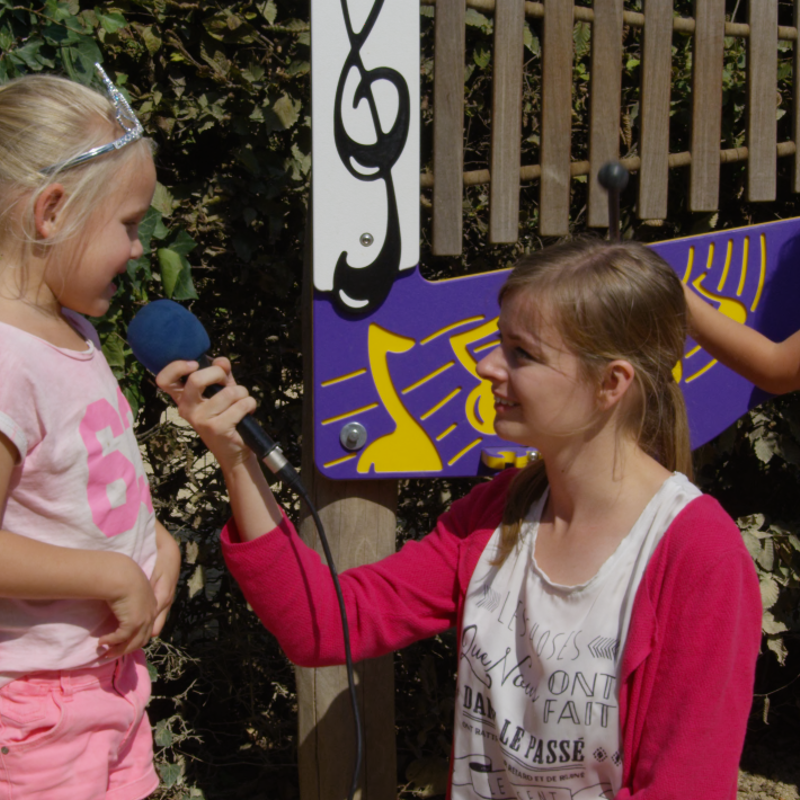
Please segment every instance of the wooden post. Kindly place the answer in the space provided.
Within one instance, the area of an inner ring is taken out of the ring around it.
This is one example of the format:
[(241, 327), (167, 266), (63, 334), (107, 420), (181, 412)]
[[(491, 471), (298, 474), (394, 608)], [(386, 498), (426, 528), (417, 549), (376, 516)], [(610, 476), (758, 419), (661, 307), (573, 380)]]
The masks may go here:
[(692, 211), (713, 211), (719, 209), (720, 153), (724, 47), (724, 35), (725, 7), (724, 0), (698, 0), (695, 4), (696, 27), (693, 51), (693, 66), (692, 117), (690, 191), (689, 206)]
[[(313, 465), (313, 400), (311, 328), (312, 284), (312, 228), (309, 215), (304, 263), (303, 331), (304, 377), (302, 478), (323, 522), (331, 551), (338, 571), (373, 562), (395, 551), (397, 481), (332, 481), (319, 474)], [(301, 800), (346, 800), (350, 788), (355, 761), (355, 737), (346, 670), (344, 666), (318, 669), (296, 668), (299, 735), (298, 759)], [(371, 800), (395, 800), (397, 787), (394, 715), (394, 675), (392, 655), (356, 664), (357, 693), (364, 735), (364, 749), (360, 788), (354, 797)], [(313, 521), (303, 508), (299, 530), (304, 541), (324, 556)]]
[(541, 170), (539, 220), (539, 233), (544, 236), (560, 236), (568, 233), (569, 227), (571, 127), (572, 123), (571, 107), (573, 53), (573, 23), (574, 5), (572, 0), (562, 0), (557, 3), (547, 3), (544, 9), (543, 66), (541, 157)]
[(493, 57), (493, 103), (491, 135), (489, 240), (493, 243), (515, 243), (519, 236), (520, 168), (524, 38), (525, 9), (522, 0), (506, 0), (495, 7), (495, 27)]
[(638, 213), (639, 219), (665, 219), (667, 215), (669, 159), (669, 125), (673, 16), (673, 0), (646, 0), (644, 7), (645, 15), (641, 96), (641, 167), (639, 177)]
[(608, 192), (597, 182), (597, 173), (606, 162), (619, 160), (619, 132), (621, 112), (621, 78), (623, 19), (623, 0), (595, 0), (593, 7), (595, 15), (592, 31), (590, 141), (589, 145), (590, 161), (588, 225), (592, 227), (607, 227), (609, 223)]
[(435, 181), (433, 191), (433, 205), (436, 210), (433, 219), (433, 235), (432, 252), (436, 255), (461, 255), (463, 242), (463, 162), (465, 31), (466, 6), (462, 0), (439, 0), (436, 7), (435, 24), (434, 131), (433, 156)]
[(751, 202), (776, 200), (777, 153), (776, 149), (777, 119), (776, 114), (778, 2), (765, 3), (748, 3), (748, 20), (750, 27), (747, 54), (747, 143), (748, 151), (747, 200)]

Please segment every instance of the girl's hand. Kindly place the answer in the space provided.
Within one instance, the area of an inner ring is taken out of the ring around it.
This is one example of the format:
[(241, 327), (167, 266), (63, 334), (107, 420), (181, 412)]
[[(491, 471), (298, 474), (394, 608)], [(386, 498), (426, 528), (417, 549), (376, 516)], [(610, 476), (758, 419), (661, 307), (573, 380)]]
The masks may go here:
[[(244, 443), (235, 426), (257, 406), (244, 387), (236, 385), (231, 375), (230, 362), (224, 358), (216, 358), (211, 367), (199, 370), (197, 362), (176, 361), (166, 366), (156, 378), (159, 387), (170, 395), (175, 402), (180, 416), (189, 422), (215, 456), (221, 467), (229, 494), (231, 506), (243, 542), (254, 539), (275, 529), (281, 523), (282, 513), (270, 490), (257, 458)], [(213, 383), (223, 384), (224, 388), (209, 398), (202, 396), (205, 389)]]
[(158, 636), (161, 632), (165, 623), (175, 595), (175, 591), (180, 572), (181, 556), (179, 547), (171, 535), (160, 523), (156, 520), (157, 558), (150, 581), (157, 603), (157, 615), (153, 625), (152, 636)]
[[(176, 361), (164, 368), (155, 379), (160, 389), (168, 393), (176, 404), (179, 415), (195, 429), (224, 470), (242, 463), (250, 458), (250, 453), (236, 429), (236, 425), (256, 408), (256, 403), (246, 388), (236, 384), (231, 374), (231, 365), (226, 357), (215, 358), (211, 367), (199, 370), (197, 362)], [(204, 397), (205, 389), (214, 384), (221, 384), (224, 388), (210, 397)]]
[(102, 657), (110, 660), (134, 651), (146, 645), (151, 637), (155, 620), (158, 613), (158, 603), (151, 585), (142, 569), (131, 559), (122, 555), (115, 567), (115, 577), (118, 588), (114, 595), (106, 600), (118, 623), (116, 630), (99, 638), (99, 646), (108, 648)]

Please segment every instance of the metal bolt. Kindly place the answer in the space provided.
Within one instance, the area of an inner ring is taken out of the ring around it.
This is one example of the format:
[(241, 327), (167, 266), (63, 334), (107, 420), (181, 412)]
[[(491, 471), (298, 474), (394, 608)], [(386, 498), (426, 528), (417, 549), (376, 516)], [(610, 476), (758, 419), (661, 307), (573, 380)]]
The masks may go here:
[(360, 242), (362, 246), (367, 247), (371, 246), (374, 242), (374, 238), (371, 233), (365, 232), (360, 237)]
[(367, 441), (367, 433), (366, 429), (361, 423), (355, 422), (350, 422), (343, 426), (340, 432), (340, 442), (346, 450), (353, 451), (361, 449)]

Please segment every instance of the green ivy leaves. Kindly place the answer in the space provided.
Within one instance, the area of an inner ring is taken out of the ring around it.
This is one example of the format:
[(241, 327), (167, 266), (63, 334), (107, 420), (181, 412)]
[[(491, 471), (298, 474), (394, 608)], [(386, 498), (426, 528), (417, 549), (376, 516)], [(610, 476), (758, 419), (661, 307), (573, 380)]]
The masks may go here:
[(165, 297), (176, 300), (184, 300), (197, 299), (197, 294), (192, 281), (191, 268), (186, 256), (196, 245), (195, 241), (184, 232), (180, 231), (169, 246), (158, 248), (156, 255), (161, 269), (162, 284)]
[(755, 514), (737, 520), (745, 544), (758, 570), (763, 608), (762, 628), (769, 649), (782, 665), (787, 655), (784, 634), (796, 627), (797, 608), (794, 599), (800, 584), (800, 537), (792, 530), (778, 523), (767, 524), (764, 514)]
[(92, 13), (75, 13), (70, 3), (47, 0), (43, 6), (37, 3), (12, 2), (8, 0), (0, 0), (0, 82), (26, 73), (61, 68), (74, 80), (87, 84), (92, 80), (95, 72), (93, 64), (103, 60), (94, 30), (98, 25), (107, 31), (117, 29), (125, 22), (120, 13), (103, 14), (101, 21)]

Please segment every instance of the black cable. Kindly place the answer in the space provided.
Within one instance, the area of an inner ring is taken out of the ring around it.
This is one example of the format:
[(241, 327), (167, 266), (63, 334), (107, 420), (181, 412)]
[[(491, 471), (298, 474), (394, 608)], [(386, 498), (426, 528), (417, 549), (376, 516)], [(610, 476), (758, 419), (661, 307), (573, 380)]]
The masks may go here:
[(348, 683), (355, 726), (356, 742), (356, 759), (351, 786), (348, 796), (348, 800), (352, 800), (358, 785), (363, 755), (363, 739), (355, 683), (348, 622), (345, 606), (338, 575), (329, 546), (322, 522), (304, 486), (298, 481), (292, 486), (300, 495), (308, 507), (317, 529), (337, 595), (342, 623)]

